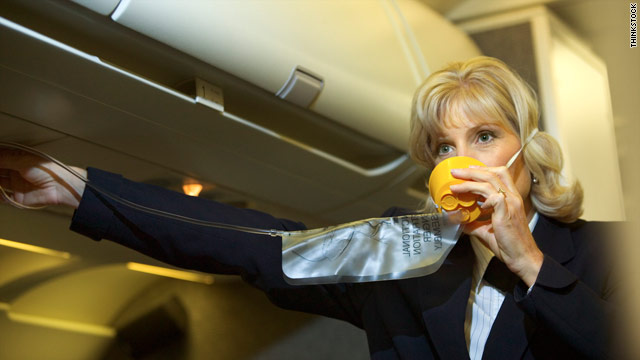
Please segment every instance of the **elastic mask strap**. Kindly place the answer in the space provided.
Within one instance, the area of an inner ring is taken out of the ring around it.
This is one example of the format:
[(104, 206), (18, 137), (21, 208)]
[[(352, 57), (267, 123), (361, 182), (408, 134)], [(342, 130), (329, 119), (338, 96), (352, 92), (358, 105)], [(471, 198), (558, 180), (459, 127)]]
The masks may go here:
[(524, 148), (533, 138), (538, 132), (537, 128), (536, 127), (526, 139), (519, 150), (513, 155), (507, 163), (506, 166), (508, 169), (514, 163)]

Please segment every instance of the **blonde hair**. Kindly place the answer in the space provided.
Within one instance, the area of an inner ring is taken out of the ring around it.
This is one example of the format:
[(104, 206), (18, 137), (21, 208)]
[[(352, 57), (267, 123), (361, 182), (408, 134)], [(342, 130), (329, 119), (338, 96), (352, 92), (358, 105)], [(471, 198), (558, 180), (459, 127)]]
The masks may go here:
[[(453, 115), (460, 114), (467, 119), (481, 119), (485, 121), (497, 122), (510, 129), (519, 136), (522, 143), (532, 131), (538, 127), (538, 106), (535, 94), (524, 80), (500, 60), (488, 57), (476, 57), (464, 62), (453, 63), (441, 70), (430, 75), (417, 90), (414, 96), (412, 108), (410, 140), (409, 146), (412, 158), (430, 172), (435, 165), (433, 135), (440, 133), (458, 117)], [(533, 205), (538, 212), (564, 222), (574, 222), (582, 213), (583, 191), (578, 181), (564, 186), (561, 173), (563, 162), (561, 149), (556, 140), (547, 133), (538, 132), (524, 149), (522, 154), (527, 168), (538, 182), (531, 187), (530, 196)]]

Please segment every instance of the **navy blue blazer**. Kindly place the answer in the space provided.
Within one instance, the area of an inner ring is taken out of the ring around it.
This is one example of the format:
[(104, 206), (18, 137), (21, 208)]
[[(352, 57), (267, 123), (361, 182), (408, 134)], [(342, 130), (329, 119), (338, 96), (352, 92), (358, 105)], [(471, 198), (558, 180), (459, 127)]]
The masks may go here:
[[(281, 240), (277, 238), (198, 226), (178, 221), (163, 219), (127, 208), (87, 188), (72, 221), (71, 229), (96, 240), (108, 239), (173, 265), (205, 272), (241, 275), (244, 280), (264, 291), (273, 303), (284, 308), (323, 315), (350, 322), (366, 331), (371, 359), (468, 359), (464, 330), (465, 311), (469, 295), (474, 254), (466, 238), (460, 239), (439, 271), (432, 275), (404, 280), (349, 284), (291, 286), (284, 281), (281, 266)], [(613, 237), (611, 232), (603, 231), (605, 224), (580, 221), (570, 224), (560, 223), (541, 215), (533, 235), (545, 257), (539, 276), (531, 293), (527, 295), (524, 284), (520, 281), (506, 297), (489, 335), (484, 353), (485, 359), (568, 359), (609, 357), (609, 322), (614, 306), (612, 301), (615, 287), (604, 250)], [(234, 208), (226, 205), (127, 180), (118, 175), (90, 168), (89, 177), (92, 183), (124, 198), (143, 205), (200, 219), (267, 229), (298, 230), (306, 228), (302, 223), (276, 218), (258, 211)], [(406, 214), (401, 209), (392, 208), (384, 216)]]

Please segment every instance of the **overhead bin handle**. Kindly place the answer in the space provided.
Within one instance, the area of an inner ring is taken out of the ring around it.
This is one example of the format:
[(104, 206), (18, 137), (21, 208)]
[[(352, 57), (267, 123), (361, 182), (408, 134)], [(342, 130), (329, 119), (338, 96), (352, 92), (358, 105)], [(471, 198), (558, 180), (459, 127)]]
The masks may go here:
[(304, 108), (309, 108), (312, 103), (317, 99), (324, 86), (324, 81), (322, 77), (300, 66), (297, 66), (292, 69), (290, 76), (282, 87), (275, 95), (280, 98)]

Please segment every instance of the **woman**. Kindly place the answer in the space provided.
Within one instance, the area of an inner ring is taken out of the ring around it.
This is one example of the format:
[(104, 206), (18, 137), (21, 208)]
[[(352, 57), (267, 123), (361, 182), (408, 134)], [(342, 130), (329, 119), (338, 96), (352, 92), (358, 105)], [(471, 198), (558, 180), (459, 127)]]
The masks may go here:
[[(582, 190), (578, 182), (568, 186), (561, 185), (562, 156), (558, 143), (546, 133), (538, 132), (529, 143), (522, 144), (538, 126), (538, 107), (533, 93), (524, 81), (504, 64), (496, 59), (481, 57), (462, 63), (453, 65), (429, 77), (416, 93), (412, 115), (411, 150), (414, 159), (429, 170), (449, 156), (470, 156), (483, 162), (488, 168), (452, 170), (453, 176), (470, 181), (450, 187), (455, 192), (471, 192), (485, 199), (483, 207), (490, 213), (490, 218), (473, 222), (465, 227), (465, 233), (469, 235), (476, 258), (465, 324), (466, 341), (471, 355), (480, 358), (488, 335), (479, 322), (493, 323), (498, 308), (488, 303), (503, 302), (504, 296), (480, 279), (493, 253), (527, 288), (527, 297), (518, 302), (520, 307), (531, 306), (530, 312), (540, 319), (543, 310), (561, 313), (565, 310), (584, 317), (577, 309), (551, 308), (552, 300), (540, 296), (542, 301), (550, 301), (550, 309), (540, 309), (535, 300), (534, 283), (543, 284), (561, 279), (566, 268), (561, 270), (556, 257), (544, 254), (536, 242), (546, 244), (548, 239), (534, 237), (532, 233), (541, 213), (545, 222), (554, 219), (558, 228), (586, 229), (585, 223), (576, 222), (582, 211)], [(517, 153), (521, 146), (525, 149), (509, 169), (504, 167), (513, 154)], [(605, 289), (601, 298), (593, 300), (603, 308), (609, 306), (602, 301), (611, 294)], [(559, 314), (550, 313), (545, 321), (556, 322), (564, 321)], [(554, 330), (562, 336), (572, 337), (562, 331), (575, 331), (557, 326)], [(585, 326), (605, 326), (604, 317)], [(591, 340), (577, 339), (576, 346), (585, 350), (589, 344), (579, 342)], [(596, 259), (585, 257), (583, 265), (589, 264)], [(582, 241), (575, 230), (572, 241)], [(547, 245), (559, 248), (566, 245), (557, 243)], [(552, 236), (555, 229), (544, 236)], [(595, 229), (603, 226), (591, 224)], [(576, 328), (584, 326), (575, 323)]]
[[(578, 221), (582, 197), (580, 186), (560, 186), (561, 155), (558, 145), (549, 135), (539, 132), (527, 145), (522, 142), (537, 128), (538, 114), (535, 98), (525, 83), (501, 61), (483, 57), (455, 64), (431, 75), (415, 94), (412, 119), (411, 155), (429, 170), (449, 156), (471, 156), (483, 162), (488, 167), (453, 170), (454, 176), (468, 181), (452, 187), (453, 192), (477, 194), (483, 201), (484, 217), (465, 226), (466, 237), (459, 241), (439, 271), (429, 276), (395, 281), (314, 286), (293, 286), (284, 282), (281, 267), (281, 240), (157, 219), (113, 203), (54, 165), (30, 156), (6, 151), (0, 152), (1, 186), (12, 189), (16, 200), (26, 205), (61, 204), (77, 208), (70, 228), (96, 240), (108, 239), (177, 266), (208, 272), (242, 275), (245, 280), (263, 290), (277, 306), (324, 315), (348, 321), (366, 331), (372, 359), (443, 358), (602, 358), (608, 355), (607, 329), (612, 291), (606, 260), (601, 254), (601, 224)], [(142, 205), (206, 220), (270, 229), (299, 230), (305, 225), (249, 210), (244, 210), (132, 182), (117, 175), (90, 168), (87, 176), (96, 185)], [(504, 165), (523, 146), (523, 152), (509, 169)], [(405, 210), (392, 208), (384, 216), (405, 215)]]

